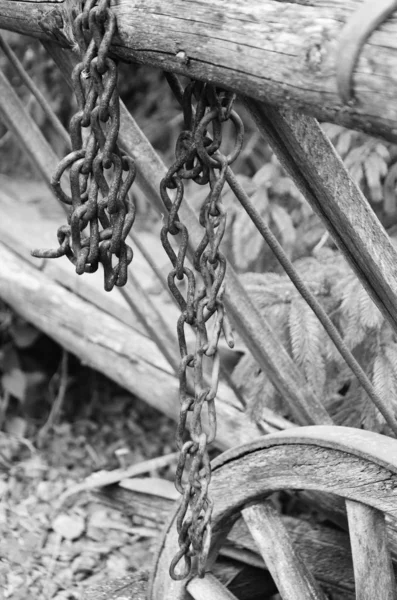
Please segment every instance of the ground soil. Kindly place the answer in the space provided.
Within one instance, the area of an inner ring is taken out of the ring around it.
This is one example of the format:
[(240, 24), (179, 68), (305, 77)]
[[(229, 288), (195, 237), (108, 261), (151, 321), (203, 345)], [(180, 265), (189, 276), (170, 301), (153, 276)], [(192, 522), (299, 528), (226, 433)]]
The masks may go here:
[[(37, 427), (30, 422), (28, 427), (23, 427), (26, 417), (8, 415), (5, 429), (15, 433), (0, 432), (0, 598), (15, 600), (80, 599), (89, 587), (105, 584), (110, 580), (126, 577), (143, 568), (149, 569), (157, 533), (149, 530), (138, 535), (127, 518), (114, 509), (105, 506), (87, 492), (72, 496), (61, 508), (57, 507), (59, 496), (72, 485), (98, 470), (118, 468), (116, 449), (126, 449), (128, 463), (132, 464), (173, 451), (174, 425), (166, 418), (119, 389), (111, 389), (106, 402), (91, 408), (88, 417), (85, 410), (73, 409), (74, 416), (62, 417), (60, 423), (37, 446)], [(171, 467), (160, 475), (171, 478), (173, 474)], [(19, 424), (25, 435), (15, 435)]]

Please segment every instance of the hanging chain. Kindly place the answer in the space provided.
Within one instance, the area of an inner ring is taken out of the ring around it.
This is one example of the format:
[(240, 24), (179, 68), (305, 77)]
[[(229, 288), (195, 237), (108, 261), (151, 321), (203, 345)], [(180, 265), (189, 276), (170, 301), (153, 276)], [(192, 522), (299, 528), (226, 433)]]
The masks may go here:
[[(116, 27), (116, 17), (109, 7), (111, 0), (86, 0), (82, 12), (75, 17), (73, 24), (74, 35), (82, 58), (72, 72), (72, 82), (79, 109), (72, 119), (70, 125), (72, 152), (61, 160), (51, 182), (55, 194), (60, 201), (71, 207), (68, 216), (68, 224), (59, 228), (57, 233), (59, 248), (51, 250), (36, 250), (31, 253), (35, 256), (45, 258), (56, 258), (65, 255), (74, 265), (78, 274), (96, 271), (100, 262), (103, 266), (105, 290), (110, 291), (114, 285), (123, 286), (127, 280), (127, 268), (133, 257), (132, 249), (124, 242), (135, 220), (135, 207), (128, 193), (135, 178), (135, 165), (132, 159), (119, 149), (117, 143), (120, 124), (120, 104), (117, 86), (117, 64), (109, 56), (109, 50)], [(61, 186), (61, 179), (69, 168), (70, 196), (65, 193)], [(89, 225), (89, 236), (85, 231)]]
[[(181, 310), (177, 325), (177, 331), (181, 358), (179, 371), (180, 397), (180, 412), (176, 438), (180, 452), (175, 484), (182, 497), (177, 518), (177, 529), (179, 537), (179, 550), (173, 559), (170, 568), (171, 578), (180, 580), (188, 576), (192, 567), (192, 558), (197, 557), (197, 573), (203, 577), (211, 539), (211, 518), (213, 504), (208, 492), (211, 476), (208, 446), (214, 441), (216, 433), (215, 399), (218, 387), (220, 366), (218, 344), (222, 330), (229, 346), (233, 348), (233, 338), (223, 301), (226, 260), (219, 248), (224, 234), (226, 223), (226, 211), (222, 203), (221, 195), (226, 179), (227, 168), (238, 156), (242, 147), (244, 131), (242, 122), (233, 109), (234, 95), (198, 82), (189, 83), (183, 92), (174, 79), (169, 77), (172, 89), (182, 105), (184, 116), (184, 130), (179, 136), (176, 146), (176, 160), (161, 183), (161, 197), (169, 213), (167, 221), (161, 232), (161, 241), (174, 267), (168, 277), (169, 287)], [(179, 219), (178, 212), (184, 197), (184, 180), (191, 180), (200, 185), (209, 185), (209, 194), (201, 206), (199, 221), (204, 230), (203, 238), (194, 250), (192, 258), (194, 270), (187, 266), (189, 235), (187, 228)], [(236, 129), (235, 144), (230, 155), (224, 156), (220, 151), (223, 124), (230, 119)], [(187, 324), (195, 330), (195, 348), (189, 351), (184, 331)], [(204, 357), (211, 362), (211, 376), (208, 382), (203, 372)], [(175, 252), (168, 237), (178, 235), (179, 249)], [(176, 283), (186, 281), (185, 298)], [(183, 557), (185, 563), (180, 573), (175, 570)], [(207, 423), (205, 432), (201, 421), (205, 411)], [(207, 324), (212, 323), (212, 334), (208, 335)], [(189, 367), (193, 372), (193, 386), (190, 381)], [(188, 412), (191, 416), (188, 433)], [(210, 127), (212, 137), (207, 133)]]

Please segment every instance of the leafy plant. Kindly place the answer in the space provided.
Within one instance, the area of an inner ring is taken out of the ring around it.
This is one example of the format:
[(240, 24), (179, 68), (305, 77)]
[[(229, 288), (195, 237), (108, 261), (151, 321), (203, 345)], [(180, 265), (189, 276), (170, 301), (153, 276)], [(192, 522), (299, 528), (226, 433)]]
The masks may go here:
[[(362, 427), (380, 431), (384, 426), (383, 419), (342, 359), (317, 318), (286, 277), (270, 274), (244, 275), (247, 288), (264, 316), (280, 336), (283, 344), (301, 370), (314, 392), (322, 401), (338, 424)], [(318, 253), (318, 257), (299, 260), (295, 265), (308, 286), (323, 305), (339, 330), (344, 340), (370, 378), (376, 390), (389, 404), (397, 409), (397, 338), (356, 277), (338, 252), (325, 249)], [(288, 411), (266, 374), (261, 371), (250, 356), (246, 354), (235, 369), (233, 375), (235, 381), (247, 398), (253, 418), (258, 418), (263, 407), (277, 409), (288, 417)]]

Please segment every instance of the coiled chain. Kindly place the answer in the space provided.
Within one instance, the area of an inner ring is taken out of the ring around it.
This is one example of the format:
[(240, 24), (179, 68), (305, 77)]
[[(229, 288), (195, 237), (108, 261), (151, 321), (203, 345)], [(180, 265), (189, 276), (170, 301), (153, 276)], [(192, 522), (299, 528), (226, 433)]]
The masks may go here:
[[(110, 45), (116, 28), (116, 17), (109, 8), (110, 0), (86, 0), (82, 12), (75, 17), (73, 24), (74, 34), (82, 59), (73, 70), (72, 81), (79, 108), (70, 123), (72, 150), (59, 164), (51, 182), (55, 194), (60, 201), (71, 207), (68, 217), (68, 224), (59, 228), (57, 234), (59, 247), (51, 250), (33, 250), (32, 255), (44, 258), (56, 258), (65, 255), (74, 265), (78, 274), (97, 271), (99, 262), (103, 265), (105, 290), (110, 291), (115, 285), (122, 286), (127, 282), (127, 268), (133, 257), (132, 249), (124, 242), (135, 220), (135, 207), (128, 193), (135, 178), (135, 166), (133, 160), (118, 148), (117, 142), (120, 124), (120, 104), (117, 86), (117, 67), (115, 61), (108, 57)], [(69, 168), (70, 195), (66, 194), (61, 187), (62, 177)], [(85, 233), (89, 225), (89, 234)]]
[[(161, 197), (169, 213), (167, 221), (161, 232), (161, 241), (174, 267), (168, 277), (168, 285), (181, 310), (177, 330), (181, 358), (179, 372), (180, 394), (180, 413), (176, 437), (180, 453), (176, 477), (176, 487), (182, 496), (177, 521), (180, 549), (171, 562), (170, 574), (173, 579), (185, 579), (192, 569), (192, 557), (197, 557), (197, 573), (203, 577), (211, 539), (211, 517), (213, 505), (208, 493), (211, 475), (208, 447), (215, 439), (216, 431), (215, 399), (219, 381), (220, 366), (218, 344), (222, 330), (229, 346), (233, 348), (233, 338), (223, 301), (226, 259), (219, 249), (226, 226), (226, 213), (221, 197), (228, 167), (238, 156), (241, 150), (244, 134), (242, 121), (232, 109), (235, 96), (206, 84), (191, 82), (183, 91), (174, 77), (168, 76), (171, 87), (182, 105), (184, 114), (184, 130), (179, 136), (176, 146), (176, 160), (161, 183)], [(191, 180), (200, 185), (209, 185), (209, 194), (201, 206), (199, 221), (204, 230), (203, 238), (192, 254), (193, 270), (188, 266), (187, 259), (189, 232), (177, 215), (184, 197), (184, 180)], [(219, 151), (222, 141), (222, 125), (230, 119), (236, 129), (235, 144), (230, 155), (225, 156)], [(187, 325), (194, 329), (196, 338), (195, 349), (188, 349), (185, 331)], [(211, 364), (210, 382), (203, 372), (204, 355)], [(169, 236), (178, 236), (179, 248), (176, 254), (173, 248)], [(186, 282), (186, 293), (184, 297), (176, 282)], [(176, 568), (183, 558), (185, 564), (180, 571)], [(206, 432), (203, 427), (202, 418), (206, 412)], [(212, 333), (208, 336), (207, 327), (210, 321)], [(189, 369), (193, 371), (193, 386), (191, 383)], [(189, 434), (187, 427), (190, 412)]]

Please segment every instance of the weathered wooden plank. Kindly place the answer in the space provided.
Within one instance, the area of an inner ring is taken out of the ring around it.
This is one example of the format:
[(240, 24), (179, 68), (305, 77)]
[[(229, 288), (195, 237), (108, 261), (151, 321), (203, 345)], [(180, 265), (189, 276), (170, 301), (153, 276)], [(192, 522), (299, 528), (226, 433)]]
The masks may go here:
[[(354, 86), (357, 103), (353, 106), (343, 104), (338, 96), (335, 66), (338, 62), (338, 40), (344, 24), (359, 5), (357, 0), (322, 0), (314, 3), (297, 0), (281, 4), (276, 0), (186, 0), (114, 0), (114, 9), (118, 18), (118, 39), (113, 49), (118, 56), (214, 83), (260, 100), (301, 110), (322, 120), (334, 121), (353, 128), (360, 128), (374, 134), (381, 134), (392, 140), (397, 140), (397, 108), (394, 100), (397, 94), (397, 21), (395, 15), (379, 27), (366, 43), (354, 73)], [(56, 2), (0, 0), (0, 27), (66, 45), (71, 44), (70, 11), (76, 0)]]
[(312, 574), (294, 547), (277, 511), (269, 501), (263, 501), (262, 503), (249, 506), (242, 510), (242, 515), (267, 567), (271, 573), (283, 600), (325, 600), (325, 596)]
[[(0, 297), (9, 304), (23, 317), (77, 356), (86, 364), (102, 372), (110, 378), (159, 410), (176, 420), (179, 412), (178, 393), (178, 380), (153, 341), (133, 329), (115, 317), (66, 289), (8, 249), (4, 244), (0, 243)], [(262, 431), (244, 413), (237, 409), (238, 401), (233, 400), (233, 392), (221, 383), (217, 403), (219, 419), (216, 445), (221, 448), (231, 447), (237, 443), (259, 437)]]
[(349, 523), (349, 529), (353, 558), (356, 593), (356, 600), (372, 600), (377, 597), (383, 600), (396, 600), (396, 584), (388, 545), (384, 513), (362, 503), (347, 501), (346, 504)]
[[(103, 275), (100, 271), (83, 277), (77, 276), (73, 267), (66, 257), (54, 260), (31, 257), (31, 249), (39, 247), (54, 247), (57, 243), (56, 231), (65, 220), (63, 212), (56, 204), (50, 192), (41, 184), (24, 186), (19, 182), (9, 185), (5, 178), (0, 178), (0, 209), (2, 217), (0, 223), (0, 237), (1, 241), (34, 267), (41, 270), (49, 277), (116, 318), (147, 337), (147, 332), (119, 293), (106, 293), (103, 288)], [(147, 265), (138, 250), (133, 258), (133, 272), (148, 293), (154, 280), (149, 275)], [(154, 295), (156, 303), (168, 323), (176, 322), (178, 311), (171, 303), (166, 302), (158, 295)], [(150, 247), (151, 251), (159, 262), (163, 254), (159, 240), (147, 233), (140, 232), (140, 242)]]
[[(320, 427), (298, 427), (280, 434), (271, 434), (250, 444), (227, 451), (213, 461), (213, 470), (210, 489), (214, 503), (213, 523), (215, 547), (219, 536), (224, 537), (233, 523), (233, 514), (246, 504), (261, 499), (271, 492), (281, 489), (301, 489), (316, 490), (336, 494), (350, 500), (364, 503), (393, 517), (397, 517), (397, 440), (371, 432), (343, 427)], [(149, 598), (154, 600), (160, 597), (164, 600), (185, 600), (186, 596), (182, 583), (168, 580), (167, 566), (179, 546), (173, 517), (169, 523), (158, 555), (151, 585)]]

